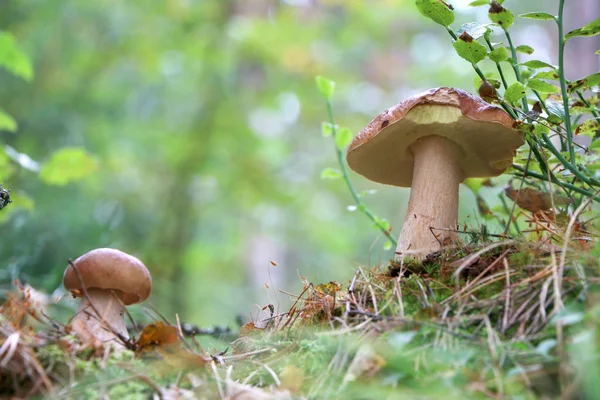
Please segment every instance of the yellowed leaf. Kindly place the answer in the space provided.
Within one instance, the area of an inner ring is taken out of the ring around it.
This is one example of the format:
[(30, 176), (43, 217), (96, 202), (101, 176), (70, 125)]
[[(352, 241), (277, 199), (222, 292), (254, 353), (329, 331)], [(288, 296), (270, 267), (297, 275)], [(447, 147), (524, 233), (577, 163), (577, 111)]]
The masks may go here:
[(153, 349), (157, 347), (161, 347), (172, 345), (178, 343), (177, 327), (162, 322), (157, 322), (157, 323), (148, 325), (143, 330), (137, 341), (137, 353)]
[(281, 389), (288, 390), (293, 393), (299, 392), (301, 387), (304, 382), (305, 376), (304, 371), (298, 367), (294, 365), (286, 365), (283, 369), (279, 376), (281, 380)]

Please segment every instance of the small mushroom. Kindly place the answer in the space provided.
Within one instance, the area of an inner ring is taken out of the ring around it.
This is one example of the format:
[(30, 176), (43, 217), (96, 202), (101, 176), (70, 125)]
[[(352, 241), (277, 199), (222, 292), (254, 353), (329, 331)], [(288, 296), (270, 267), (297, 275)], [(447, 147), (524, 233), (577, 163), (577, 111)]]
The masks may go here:
[(512, 128), (514, 121), (502, 108), (490, 104), (462, 90), (442, 87), (416, 95), (385, 111), (369, 123), (353, 140), (348, 149), (347, 156), (348, 164), (354, 171), (375, 182), (404, 187), (411, 187), (408, 208), (396, 251), (397, 257), (408, 256), (417, 259), (421, 259), (455, 241), (458, 218), (458, 194), (459, 184), (468, 177), (497, 177), (511, 165), (516, 149), (523, 144), (522, 134)]
[[(149, 271), (140, 260), (119, 250), (107, 248), (93, 250), (81, 256), (74, 261), (75, 268), (69, 265), (64, 274), (63, 281), (65, 288), (71, 292), (75, 297), (81, 297), (81, 301), (76, 315), (71, 324), (74, 331), (85, 341), (97, 340), (102, 343), (111, 341), (118, 345), (116, 333), (125, 338), (129, 337), (126, 328), (124, 316), (124, 306), (142, 302), (148, 297), (151, 291), (152, 281)], [(87, 297), (84, 293), (84, 287)]]

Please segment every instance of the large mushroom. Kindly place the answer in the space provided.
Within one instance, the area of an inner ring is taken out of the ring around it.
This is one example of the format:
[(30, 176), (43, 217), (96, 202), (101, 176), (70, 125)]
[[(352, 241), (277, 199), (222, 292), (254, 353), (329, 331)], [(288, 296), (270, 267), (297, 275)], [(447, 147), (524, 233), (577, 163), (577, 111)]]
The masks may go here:
[(71, 292), (75, 297), (81, 297), (81, 301), (77, 312), (71, 324), (74, 331), (85, 341), (97, 340), (102, 343), (111, 341), (118, 345), (117, 334), (124, 338), (128, 338), (124, 316), (124, 306), (142, 302), (150, 295), (152, 283), (150, 273), (140, 260), (119, 250), (107, 248), (99, 248), (91, 251), (76, 259), (73, 263), (75, 267), (69, 266), (65, 271), (63, 281), (65, 288)]
[(441, 87), (416, 95), (383, 112), (368, 124), (354, 139), (348, 148), (347, 159), (349, 166), (356, 172), (375, 182), (404, 187), (411, 187), (408, 208), (396, 251), (398, 259), (404, 256), (420, 259), (448, 244), (455, 242), (458, 217), (458, 194), (459, 184), (468, 177), (497, 177), (511, 165), (516, 149), (523, 144), (522, 134), (512, 128), (514, 121), (502, 108), (490, 104), (459, 89)]

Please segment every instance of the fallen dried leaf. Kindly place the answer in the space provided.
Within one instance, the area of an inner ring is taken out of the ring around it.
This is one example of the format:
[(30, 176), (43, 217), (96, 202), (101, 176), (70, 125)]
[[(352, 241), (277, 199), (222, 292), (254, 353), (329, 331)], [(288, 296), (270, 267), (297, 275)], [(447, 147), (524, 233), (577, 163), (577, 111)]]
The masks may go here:
[(178, 342), (177, 327), (162, 322), (158, 322), (154, 324), (151, 324), (145, 327), (137, 341), (137, 352), (139, 353), (145, 351), (154, 349), (156, 347), (163, 347), (179, 343)]
[[(551, 210), (552, 206), (552, 195), (549, 193), (530, 188), (525, 188), (520, 190), (516, 190), (509, 186), (507, 186), (504, 191), (506, 196), (516, 202), (519, 207), (530, 212), (535, 213)], [(554, 205), (565, 205), (569, 203), (569, 199), (562, 196), (554, 195)]]
[(299, 392), (305, 378), (304, 370), (294, 365), (286, 365), (283, 369), (279, 376), (281, 380), (280, 388), (284, 390), (288, 390), (293, 393)]

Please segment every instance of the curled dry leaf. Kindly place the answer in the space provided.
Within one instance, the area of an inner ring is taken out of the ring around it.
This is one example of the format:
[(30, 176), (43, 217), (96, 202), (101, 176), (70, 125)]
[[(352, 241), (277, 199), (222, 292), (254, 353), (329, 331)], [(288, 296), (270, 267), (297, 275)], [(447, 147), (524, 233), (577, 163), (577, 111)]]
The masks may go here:
[(177, 327), (162, 322), (158, 322), (147, 326), (146, 325), (137, 341), (137, 352), (140, 353), (144, 351), (151, 350), (157, 347), (163, 347), (179, 343), (178, 342)]
[[(505, 195), (517, 203), (518, 206), (523, 209), (533, 213), (537, 213), (550, 210), (552, 207), (552, 195), (549, 193), (530, 188), (526, 188), (519, 190), (514, 190), (511, 186), (507, 186), (504, 191)], [(554, 205), (565, 205), (569, 203), (569, 199), (562, 196), (554, 195)]]
[(207, 361), (200, 355), (184, 349), (180, 345), (177, 329), (175, 326), (160, 322), (148, 325), (144, 328), (137, 342), (137, 354), (141, 354), (154, 351), (154, 354), (160, 355), (162, 359), (168, 367), (170, 369), (176, 368), (185, 370), (203, 367)]

